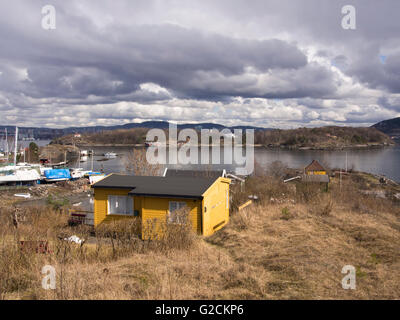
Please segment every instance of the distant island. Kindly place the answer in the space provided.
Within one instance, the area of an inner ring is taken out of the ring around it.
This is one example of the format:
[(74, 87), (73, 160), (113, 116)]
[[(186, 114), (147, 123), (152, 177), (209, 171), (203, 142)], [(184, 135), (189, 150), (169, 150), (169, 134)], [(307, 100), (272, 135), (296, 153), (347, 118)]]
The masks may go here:
[(260, 144), (264, 146), (273, 148), (302, 149), (307, 149), (330, 150), (348, 148), (362, 148), (387, 146), (396, 144), (388, 136), (375, 128), (357, 127), (349, 127), (327, 126), (328, 127), (310, 128), (302, 128), (287, 130), (269, 130), (255, 133), (255, 144)]
[[(271, 148), (304, 149), (331, 149), (354, 148), (363, 148), (385, 146), (400, 143), (400, 117), (380, 122), (370, 127), (352, 127), (330, 126), (316, 128), (280, 129), (275, 129), (250, 126), (227, 126), (211, 123), (186, 123), (177, 125), (178, 130), (190, 128), (199, 131), (203, 129), (231, 130), (238, 129), (255, 129), (255, 145)], [(52, 144), (93, 146), (98, 145), (127, 145), (131, 146), (144, 145), (147, 131), (153, 128), (168, 130), (170, 123), (166, 121), (146, 121), (141, 123), (132, 123), (110, 126), (73, 127), (63, 128), (46, 128), (20, 127), (20, 136), (25, 139), (51, 140)], [(9, 135), (14, 133), (15, 126), (0, 126), (0, 140), (7, 128)]]
[[(395, 144), (387, 135), (372, 127), (364, 127), (358, 128), (352, 127), (348, 127), (328, 126), (330, 127), (310, 128), (302, 128), (286, 130), (278, 129), (264, 129), (256, 128), (255, 133), (254, 142), (255, 146), (274, 148), (301, 149), (326, 149), (359, 148), (386, 146)], [(52, 141), (53, 144), (87, 146), (127, 145), (132, 146), (137, 146), (144, 145), (146, 138), (146, 133), (150, 128), (139, 128), (108, 130), (93, 133), (71, 134), (57, 138)], [(192, 128), (200, 131), (197, 124)], [(187, 126), (179, 128), (178, 130), (189, 127)]]

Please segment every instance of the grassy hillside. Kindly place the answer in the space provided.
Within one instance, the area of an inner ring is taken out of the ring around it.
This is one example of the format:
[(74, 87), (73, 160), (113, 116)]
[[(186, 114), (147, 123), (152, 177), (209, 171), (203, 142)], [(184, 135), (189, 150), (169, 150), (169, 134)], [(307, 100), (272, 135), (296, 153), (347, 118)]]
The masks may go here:
[[(393, 194), (400, 191), (398, 187), (380, 186), (378, 181), (370, 175), (356, 174), (343, 181), (341, 187), (334, 178), (329, 192), (322, 192), (317, 188), (304, 188), (295, 184), (284, 184), (270, 177), (254, 177), (246, 182), (246, 192), (242, 193), (235, 186), (232, 191), (236, 200), (246, 199), (248, 194), (258, 194), (261, 201), (239, 212), (233, 211), (230, 223), (210, 238), (202, 238), (179, 230), (169, 233), (170, 237), (158, 242), (144, 242), (134, 238), (131, 232), (135, 227), (134, 223), (115, 224), (98, 231), (96, 237), (90, 237), (88, 230), (78, 227), (67, 227), (65, 215), (48, 208), (41, 207), (24, 209), (27, 218), (16, 229), (11, 218), (15, 209), (9, 205), (0, 208), (0, 298), (5, 299), (400, 299), (400, 279), (397, 274), (400, 267), (400, 206)], [(18, 239), (48, 239), (51, 252), (47, 254), (38, 254), (28, 251), (21, 251), (16, 244)], [(46, 264), (54, 266), (57, 272), (57, 289), (45, 291), (41, 287), (42, 275), (39, 270)], [(344, 290), (340, 283), (344, 276), (341, 272), (343, 265), (353, 265), (357, 271), (356, 290)], [(90, 239), (82, 246), (58, 239), (72, 234)], [(380, 190), (389, 197), (383, 199), (375, 197), (371, 191)]]

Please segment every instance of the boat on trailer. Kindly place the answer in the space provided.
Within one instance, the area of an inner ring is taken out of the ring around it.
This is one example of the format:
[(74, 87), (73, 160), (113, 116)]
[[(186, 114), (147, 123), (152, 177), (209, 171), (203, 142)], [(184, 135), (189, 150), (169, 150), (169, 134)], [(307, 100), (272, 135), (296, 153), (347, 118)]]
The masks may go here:
[(71, 178), (72, 180), (76, 180), (82, 178), (84, 178), (86, 174), (87, 174), (92, 171), (85, 170), (82, 168), (71, 168), (70, 170)]
[(8, 171), (4, 170), (0, 171), (0, 185), (20, 185), (33, 184), (35, 185), (39, 180), (40, 182), (40, 175), (38, 171), (34, 169), (20, 169), (16, 168)]
[(66, 181), (71, 179), (71, 175), (69, 169), (50, 169), (44, 171), (44, 180), (47, 182), (53, 182)]

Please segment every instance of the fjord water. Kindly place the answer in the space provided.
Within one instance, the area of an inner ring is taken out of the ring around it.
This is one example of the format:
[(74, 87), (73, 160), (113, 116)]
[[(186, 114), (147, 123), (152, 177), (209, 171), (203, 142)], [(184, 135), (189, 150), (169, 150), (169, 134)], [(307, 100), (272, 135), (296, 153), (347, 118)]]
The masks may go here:
[[(254, 150), (256, 163), (262, 167), (266, 167), (274, 161), (280, 161), (292, 168), (302, 169), (314, 159), (318, 160), (323, 164), (332, 169), (337, 168), (346, 169), (346, 153), (347, 155), (347, 168), (350, 169), (383, 175), (396, 181), (400, 182), (400, 146), (373, 149), (354, 149), (329, 151), (323, 150), (289, 150), (277, 149), (255, 148)], [(124, 147), (93, 147), (95, 155), (93, 163), (93, 169), (97, 171), (103, 169), (104, 173), (119, 172), (125, 171), (125, 158), (132, 150), (132, 148)], [(186, 166), (180, 165), (170, 165), (169, 168), (203, 169), (204, 168), (221, 169), (234, 170), (234, 165), (190, 165)], [(103, 154), (111, 151), (116, 152), (118, 157), (104, 161), (97, 160), (105, 160)], [(91, 169), (91, 162), (90, 159), (85, 163), (80, 163), (79, 166), (85, 168)], [(221, 150), (221, 159), (223, 159), (223, 150)]]

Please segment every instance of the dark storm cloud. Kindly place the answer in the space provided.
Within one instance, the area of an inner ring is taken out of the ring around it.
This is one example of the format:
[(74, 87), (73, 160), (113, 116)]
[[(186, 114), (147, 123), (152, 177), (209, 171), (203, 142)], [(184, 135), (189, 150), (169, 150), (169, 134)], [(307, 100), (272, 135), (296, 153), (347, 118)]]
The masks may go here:
[[(19, 56), (25, 56), (26, 67), (31, 81), (25, 82), (19, 87), (34, 97), (68, 97), (73, 98), (84, 97), (90, 94), (101, 96), (111, 96), (131, 93), (138, 89), (140, 83), (153, 82), (175, 91), (181, 95), (189, 97), (193, 94), (204, 97), (220, 94), (211, 88), (204, 92), (191, 84), (191, 80), (196, 79), (199, 72), (211, 72), (226, 76), (241, 75), (249, 66), (259, 72), (264, 72), (274, 69), (298, 69), (307, 65), (307, 58), (295, 45), (276, 39), (260, 41), (254, 40), (236, 39), (214, 34), (206, 34), (199, 31), (186, 29), (178, 26), (167, 25), (131, 26), (128, 32), (121, 26), (110, 27), (106, 33), (91, 39), (92, 43), (88, 46), (84, 43), (67, 44), (67, 51), (60, 50), (60, 42), (67, 39), (57, 37), (46, 43), (42, 39), (32, 40), (19, 47)], [(14, 56), (15, 45), (5, 47), (3, 55)], [(42, 47), (44, 56), (40, 57), (36, 52), (38, 47)], [(6, 81), (13, 80), (11, 75)], [(223, 94), (229, 96), (232, 92)]]
[[(251, 117), (247, 121), (255, 123), (276, 115), (277, 119), (306, 124), (316, 120), (358, 123), (376, 118), (371, 113), (377, 113), (383, 117), (394, 116), (399, 110), (394, 102), (400, 91), (400, 41), (398, 36), (400, 3), (394, 0), (374, 1), (340, 0), (336, 1), (318, 0), (291, 1), (285, 0), (221, 1), (100, 1), (16, 1), (0, 5), (0, 103), (1, 117), (8, 120), (28, 121), (29, 117), (25, 110), (41, 109), (35, 116), (41, 121), (52, 110), (57, 110), (57, 118), (63, 123), (70, 123), (77, 112), (81, 111), (80, 120), (88, 122), (105, 121), (109, 119), (172, 119), (176, 117), (186, 120), (200, 121), (204, 118), (214, 120), (217, 116), (229, 123), (241, 116), (240, 107), (259, 118)], [(55, 5), (57, 12), (57, 30), (45, 31), (40, 27), (41, 7), (47, 4)], [(357, 12), (357, 29), (349, 31), (341, 27), (341, 7), (348, 4), (355, 5)], [(258, 112), (251, 112), (251, 108), (264, 108)], [(386, 58), (385, 63), (380, 58), (383, 54)], [(260, 105), (258, 99), (266, 99)]]
[(392, 110), (398, 112), (400, 112), (400, 98), (394, 99), (393, 98), (391, 102), (388, 97), (384, 96), (383, 96), (378, 99), (379, 104), (386, 108), (387, 109)]
[[(400, 93), (399, 79), (396, 73), (399, 67), (400, 45), (400, 39), (399, 35), (400, 25), (399, 13), (400, 9), (400, 1), (394, 0), (339, 0), (335, 1), (327, 0), (316, 0), (298, 1), (272, 0), (268, 1), (258, 0), (253, 1), (251, 6), (244, 0), (237, 1), (235, 6), (229, 6), (229, 0), (219, 1), (217, 5), (220, 11), (226, 10), (235, 16), (238, 21), (247, 21), (251, 19), (257, 24), (267, 24), (277, 31), (281, 30), (293, 34), (300, 35), (301, 40), (309, 42), (315, 46), (322, 45), (327, 49), (320, 49), (318, 55), (330, 57), (334, 59), (340, 57), (338, 65), (345, 73), (347, 66), (351, 68), (347, 73), (373, 88), (379, 87), (388, 90), (393, 93)], [(340, 9), (346, 5), (353, 5), (356, 10), (357, 25), (356, 30), (348, 31), (341, 27), (342, 14)], [(387, 64), (383, 66), (379, 59), (379, 55), (387, 55)], [(340, 64), (345, 62), (345, 68)], [(340, 53), (335, 56), (335, 51)]]

